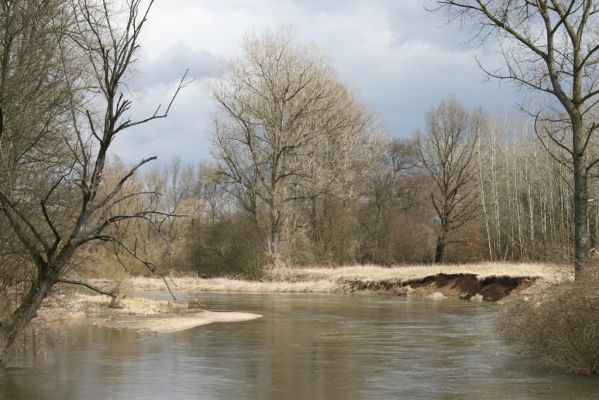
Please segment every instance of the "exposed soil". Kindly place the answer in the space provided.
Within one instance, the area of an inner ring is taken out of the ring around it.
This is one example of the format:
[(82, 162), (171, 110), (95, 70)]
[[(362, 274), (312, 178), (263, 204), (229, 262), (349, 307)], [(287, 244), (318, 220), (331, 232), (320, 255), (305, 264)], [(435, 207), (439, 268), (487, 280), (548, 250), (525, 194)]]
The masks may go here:
[(539, 278), (535, 277), (490, 276), (481, 278), (475, 274), (464, 273), (454, 274), (439, 273), (441, 274), (431, 275), (422, 278), (403, 280), (399, 279), (374, 281), (350, 280), (344, 283), (345, 289), (351, 292), (361, 290), (369, 290), (381, 293), (403, 296), (409, 296), (443, 298), (448, 298), (469, 300), (474, 298), (486, 301), (498, 301), (513, 293), (521, 291), (531, 286)]

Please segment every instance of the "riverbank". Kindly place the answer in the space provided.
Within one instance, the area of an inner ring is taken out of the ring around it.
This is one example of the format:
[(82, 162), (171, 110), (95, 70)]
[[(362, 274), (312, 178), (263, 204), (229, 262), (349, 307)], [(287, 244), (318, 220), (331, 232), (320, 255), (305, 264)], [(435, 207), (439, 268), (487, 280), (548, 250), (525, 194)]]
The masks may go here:
[[(386, 267), (372, 266), (289, 268), (267, 271), (261, 280), (254, 281), (226, 278), (172, 277), (168, 281), (172, 291), (191, 292), (213, 291), (218, 292), (278, 293), (351, 293), (359, 291), (369, 291), (384, 294), (403, 296), (476, 300), (497, 301), (516, 293), (528, 293), (547, 283), (570, 279), (571, 272), (569, 268), (546, 264), (528, 264), (484, 263), (485, 264)], [(123, 281), (122, 286), (128, 291), (166, 291), (167, 287), (162, 279), (143, 277), (132, 277)], [(105, 287), (115, 286), (113, 281), (96, 280), (95, 284)]]
[[(268, 271), (260, 281), (254, 281), (226, 278), (205, 278), (185, 276), (168, 278), (169, 286), (174, 293), (215, 292), (269, 293), (357, 293), (368, 292), (380, 294), (435, 299), (459, 299), (475, 301), (500, 301), (509, 296), (529, 296), (549, 284), (570, 279), (571, 272), (568, 268), (545, 264), (525, 264), (486, 263), (474, 265), (400, 266), (396, 267), (354, 266), (331, 268), (286, 268)], [(174, 301), (149, 300), (143, 297), (143, 292), (169, 291), (163, 279), (143, 277), (131, 277), (120, 281), (96, 279), (93, 284), (109, 292), (118, 286), (120, 293), (125, 295), (119, 302), (117, 308), (109, 307), (112, 298), (95, 294), (87, 289), (69, 286), (60, 286), (45, 302), (34, 321), (38, 326), (68, 319), (85, 318), (95, 325), (109, 328), (124, 329), (147, 333), (162, 333), (178, 331), (216, 322), (238, 322), (259, 318), (260, 315), (244, 313), (216, 313), (203, 309), (203, 305)]]

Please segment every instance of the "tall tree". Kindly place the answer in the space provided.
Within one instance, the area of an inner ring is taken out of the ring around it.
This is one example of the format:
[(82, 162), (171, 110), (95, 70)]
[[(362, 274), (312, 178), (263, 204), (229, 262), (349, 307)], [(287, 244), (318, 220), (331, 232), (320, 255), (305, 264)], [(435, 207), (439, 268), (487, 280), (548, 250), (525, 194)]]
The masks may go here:
[(367, 119), (363, 109), (346, 87), (338, 81), (333, 70), (314, 47), (298, 45), (286, 31), (267, 31), (260, 35), (249, 36), (244, 40), (242, 56), (229, 60), (222, 78), (211, 85), (212, 93), (219, 106), (215, 121), (215, 142), (220, 171), (231, 191), (243, 208), (252, 214), (256, 221), (263, 220), (269, 236), (268, 247), (273, 264), (279, 264), (280, 246), (286, 228), (290, 226), (291, 209), (297, 201), (317, 196), (342, 177), (336, 173), (344, 171), (353, 160), (353, 151)]
[[(28, 211), (39, 206), (33, 201), (36, 189), (46, 187), (58, 165), (63, 163), (68, 150), (64, 143), (68, 136), (64, 130), (68, 117), (63, 112), (70, 104), (73, 97), (69, 95), (69, 83), (81, 81), (81, 71), (78, 67), (77, 53), (64, 46), (67, 29), (73, 25), (67, 2), (60, 0), (44, 1), (36, 0), (4, 1), (0, 3), (0, 186), (6, 194), (15, 195), (15, 191), (20, 191), (18, 198), (21, 209)], [(27, 280), (32, 268), (22, 261), (25, 251), (7, 228), (0, 231), (0, 284), (13, 286)], [(9, 223), (0, 211), (0, 225), (5, 226)], [(0, 290), (0, 298), (6, 292)]]
[[(493, 34), (500, 43), (504, 60), (504, 68), (496, 71), (486, 71), (492, 77), (513, 82), (534, 92), (549, 96), (552, 100), (546, 108), (533, 112), (537, 121), (537, 134), (541, 139), (555, 144), (569, 155), (568, 168), (572, 170), (574, 203), (574, 243), (575, 275), (579, 277), (588, 258), (589, 247), (588, 196), (588, 175), (599, 161), (599, 157), (590, 153), (589, 145), (599, 126), (590, 116), (596, 107), (599, 93), (599, 4), (593, 0), (438, 0), (439, 8), (446, 8), (453, 18), (461, 18), (464, 23), (473, 25), (483, 41)], [(561, 157), (555, 155), (556, 160), (562, 161)]]
[[(111, 230), (114, 224), (129, 219), (146, 219), (157, 211), (145, 207), (125, 214), (115, 212), (120, 202), (143, 193), (122, 194), (122, 188), (140, 167), (156, 158), (152, 157), (142, 160), (120, 178), (114, 186), (106, 187), (103, 178), (107, 154), (115, 138), (131, 127), (167, 116), (172, 100), (162, 114), (158, 112), (142, 120), (131, 120), (128, 115), (132, 105), (124, 87), (124, 78), (129, 70), (139, 47), (139, 39), (153, 1), (144, 6), (141, 0), (128, 1), (123, 14), (114, 12), (109, 1), (71, 0), (65, 10), (71, 19), (71, 25), (55, 50), (60, 55), (62, 49), (74, 49), (80, 54), (81, 68), (91, 73), (82, 92), (70, 84), (65, 87), (71, 99), (64, 113), (69, 124), (64, 126), (63, 135), (67, 157), (58, 161), (48, 174), (50, 184), (37, 191), (22, 192), (21, 187), (12, 188), (3, 183), (0, 187), (0, 209), (8, 222), (8, 227), (27, 252), (29, 261), (36, 267), (29, 287), (15, 310), (0, 322), (0, 361), (19, 334), (34, 316), (54, 285), (58, 283), (79, 284), (84, 283), (65, 278), (65, 274), (76, 251), (83, 246), (94, 241), (113, 242), (135, 257), (135, 251)], [(52, 80), (53, 75), (47, 76), (48, 70), (27, 70), (32, 79)], [(37, 15), (33, 12), (30, 19), (17, 22), (36, 26)], [(20, 107), (26, 110), (33, 106), (26, 97)], [(23, 199), (31, 200), (35, 207), (24, 207)], [(50, 72), (59, 75), (67, 72), (59, 69)], [(182, 80), (177, 89), (176, 94), (184, 84)], [(124, 24), (116, 23), (123, 18)], [(3, 2), (12, 4), (20, 2)]]
[(474, 161), (476, 154), (476, 143), (479, 135), (480, 119), (470, 113), (453, 97), (449, 97), (441, 102), (437, 107), (431, 107), (426, 116), (426, 130), (418, 135), (418, 150), (421, 162), (432, 180), (431, 200), (439, 221), (439, 230), (435, 252), (435, 262), (440, 263), (444, 262), (445, 251), (447, 244), (456, 243), (455, 239), (450, 238), (449, 234), (462, 227), (478, 214), (476, 186), (477, 178)]

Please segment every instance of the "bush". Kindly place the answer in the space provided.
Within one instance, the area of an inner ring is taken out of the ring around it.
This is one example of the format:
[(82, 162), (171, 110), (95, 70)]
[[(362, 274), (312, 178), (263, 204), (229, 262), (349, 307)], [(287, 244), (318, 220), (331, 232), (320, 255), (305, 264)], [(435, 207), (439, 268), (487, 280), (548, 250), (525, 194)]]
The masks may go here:
[(261, 276), (266, 260), (264, 245), (264, 235), (252, 221), (241, 216), (224, 217), (213, 225), (197, 222), (193, 229), (189, 239), (188, 258), (187, 263), (193, 266), (199, 275), (204, 277), (225, 276), (255, 279)]
[(533, 357), (545, 366), (576, 374), (587, 375), (599, 372), (599, 273), (592, 272), (577, 280), (552, 284), (529, 299), (521, 299), (508, 303), (501, 313), (499, 323), (500, 331), (507, 340), (515, 344), (525, 353)]

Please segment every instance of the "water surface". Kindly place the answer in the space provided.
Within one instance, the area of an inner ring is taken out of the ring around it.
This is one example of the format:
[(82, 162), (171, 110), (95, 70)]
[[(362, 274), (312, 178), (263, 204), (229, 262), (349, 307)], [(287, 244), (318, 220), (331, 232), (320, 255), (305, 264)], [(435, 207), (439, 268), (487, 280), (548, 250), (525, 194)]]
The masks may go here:
[(82, 324), (65, 327), (65, 338), (50, 346), (29, 343), (30, 351), (14, 361), (18, 367), (0, 373), (0, 399), (22, 400), (86, 399), (93, 400), (120, 399), (324, 399), (540, 399), (599, 399), (599, 379), (567, 376), (536, 369), (520, 358), (496, 336), (493, 326), (494, 305), (483, 305), (460, 301), (419, 301), (390, 297), (370, 297), (303, 294), (296, 295), (205, 294), (193, 295), (214, 310), (248, 311), (264, 314), (262, 319), (247, 322), (209, 325), (173, 334), (141, 336), (131, 332), (101, 329)]

